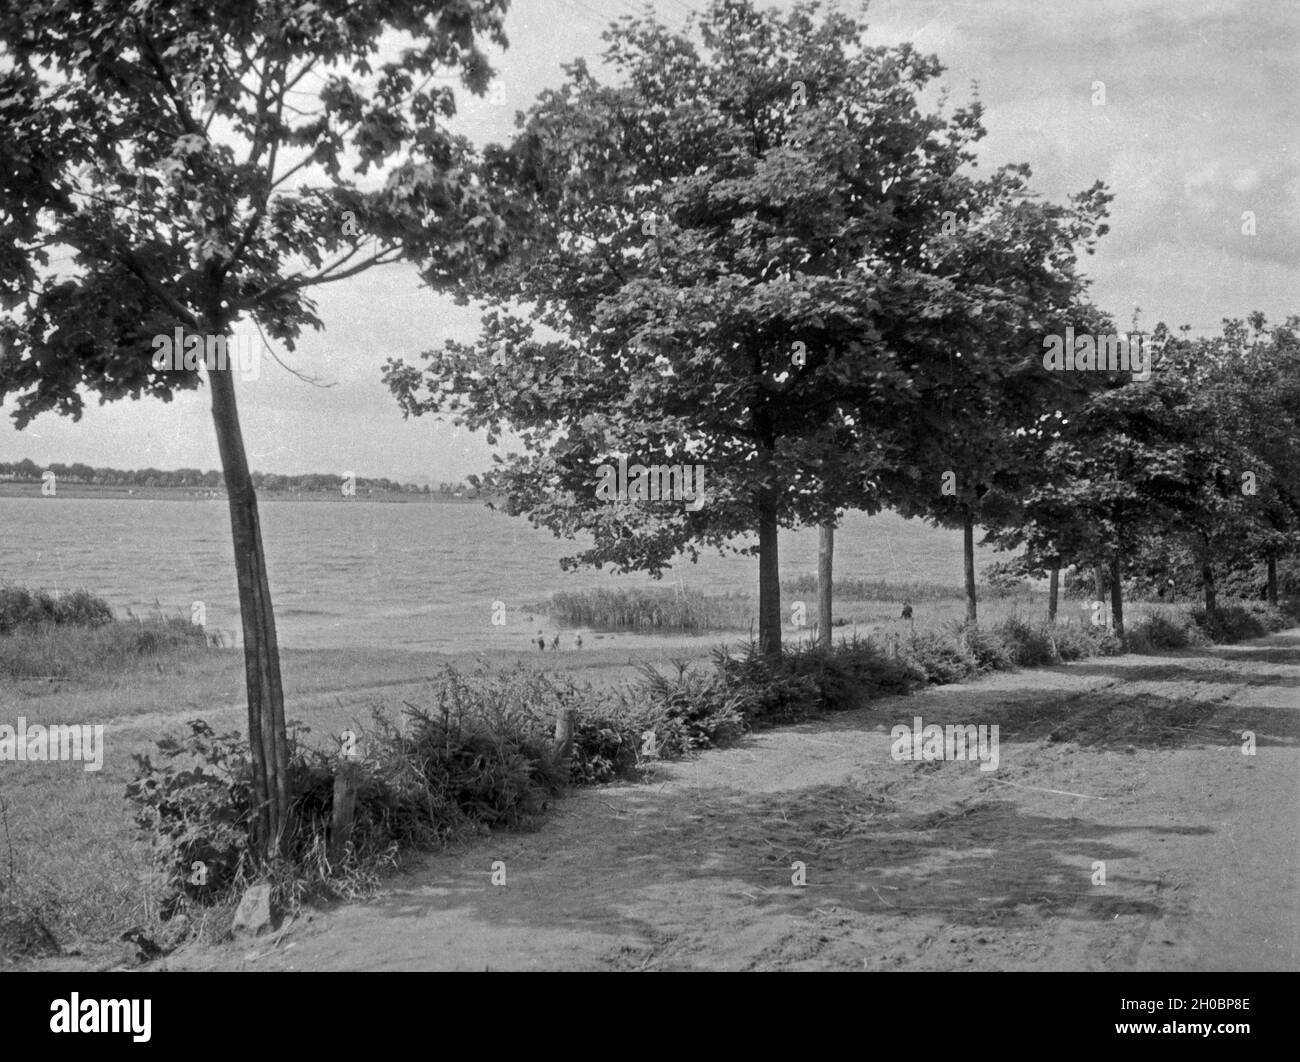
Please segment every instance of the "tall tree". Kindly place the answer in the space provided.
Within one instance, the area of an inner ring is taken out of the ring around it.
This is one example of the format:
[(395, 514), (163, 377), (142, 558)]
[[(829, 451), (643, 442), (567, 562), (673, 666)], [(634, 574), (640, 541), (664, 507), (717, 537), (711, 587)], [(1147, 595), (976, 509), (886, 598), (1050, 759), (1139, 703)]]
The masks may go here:
[[(430, 84), (441, 71), (457, 71), (468, 90), (483, 93), (491, 73), (478, 41), (484, 37), (504, 46), (502, 20), (507, 0), (430, 0), (410, 3), (276, 0), (205, 7), (148, 0), (104, 0), (90, 6), (36, 0), (0, 11), (0, 291), (11, 352), (0, 367), (0, 400), (17, 395), (13, 417), (20, 428), (46, 410), (79, 418), (87, 389), (104, 401), (148, 395), (165, 400), (200, 383), (198, 371), (156, 369), (154, 337), (171, 337), (177, 328), (202, 337), (224, 337), (243, 319), (291, 350), (303, 327), (321, 328), (309, 291), (402, 258), (418, 262), (428, 283), (443, 284), (490, 256), (503, 228), (480, 188), (470, 145), (441, 124), (455, 112), (451, 88)], [(290, 824), (283, 699), (274, 616), (256, 501), (238, 414), (233, 368), (206, 373), (229, 504), (241, 609), (259, 849), (270, 854), (283, 842)]]
[[(496, 475), (509, 509), (561, 534), (591, 533), (595, 544), (570, 562), (660, 571), (675, 555), (757, 533), (760, 639), (764, 653), (781, 651), (777, 535), (779, 527), (823, 523), (845, 508), (875, 508), (873, 476), (893, 455), (889, 440), (869, 426), (906, 416), (916, 402), (914, 386), (881, 339), (884, 319), (914, 307), (922, 284), (908, 273), (924, 267), (918, 233), (937, 232), (965, 186), (958, 174), (981, 132), (978, 105), (946, 116), (922, 110), (921, 95), (942, 68), (912, 48), (863, 46), (864, 23), (802, 3), (787, 13), (757, 11), (749, 2), (719, 0), (698, 17), (698, 36), (672, 32), (651, 17), (622, 19), (605, 34), (617, 84), (601, 84), (581, 61), (566, 68), (566, 84), (541, 96), (513, 143), (493, 156), (494, 178), (514, 188), (510, 205), (530, 218), (511, 265), (465, 283), (464, 296), (488, 303), (482, 339), (428, 352), (426, 369), (390, 362), (388, 380), (407, 414), (451, 413), (496, 440), (510, 429), (529, 452), (504, 458)], [(596, 494), (597, 469), (620, 455), (643, 465), (700, 465), (706, 470), (705, 502), (699, 509), (661, 500), (611, 507)]]
[(905, 516), (922, 516), (938, 524), (962, 529), (968, 623), (977, 621), (974, 537), (987, 500), (1019, 496), (1038, 473), (1042, 425), (1050, 418), (1078, 407), (1097, 383), (1086, 373), (1049, 371), (1044, 365), (1044, 340), (1053, 335), (1065, 337), (1067, 328), (1099, 333), (1106, 320), (1082, 300), (1088, 283), (1078, 270), (1079, 253), (1093, 254), (1096, 240), (1108, 230), (1104, 222), (1111, 197), (1100, 183), (1072, 197), (1067, 205), (1048, 204), (1031, 194), (1028, 166), (1005, 167), (987, 181), (970, 184), (961, 209), (932, 246), (940, 282), (927, 285), (924, 302), (886, 340), (908, 354), (917, 370), (921, 414), (905, 424), (907, 462), (891, 467), (882, 479), (890, 503)]

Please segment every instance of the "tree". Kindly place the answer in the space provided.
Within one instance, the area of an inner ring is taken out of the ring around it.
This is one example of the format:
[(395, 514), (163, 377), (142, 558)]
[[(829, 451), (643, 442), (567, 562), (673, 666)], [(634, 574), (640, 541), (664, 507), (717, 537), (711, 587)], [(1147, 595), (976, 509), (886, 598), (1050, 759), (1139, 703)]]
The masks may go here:
[(921, 414), (902, 425), (908, 461), (890, 468), (883, 477), (884, 490), (898, 512), (962, 530), (968, 622), (977, 622), (974, 529), (992, 502), (1014, 511), (1014, 500), (1038, 473), (1044, 426), (1077, 407), (1097, 384), (1085, 373), (1048, 371), (1043, 362), (1045, 337), (1065, 335), (1067, 326), (1096, 335), (1106, 330), (1106, 319), (1082, 301), (1087, 282), (1077, 272), (1078, 252), (1093, 253), (1096, 240), (1108, 230), (1103, 221), (1111, 197), (1100, 183), (1072, 197), (1068, 206), (1045, 203), (1032, 196), (1027, 165), (1006, 167), (987, 182), (972, 183), (949, 237), (935, 241), (933, 253), (944, 282), (927, 285), (923, 306), (886, 340), (907, 352), (912, 363), (931, 367), (917, 374)]
[[(37, 0), (0, 12), (0, 285), (10, 351), (0, 370), (0, 399), (17, 394), (14, 420), (21, 429), (43, 411), (80, 417), (84, 387), (105, 401), (147, 395), (165, 400), (200, 383), (199, 372), (155, 367), (156, 339), (181, 330), (210, 341), (226, 336), (244, 319), (291, 350), (304, 325), (320, 329), (309, 290), (403, 258), (418, 262), (426, 282), (441, 285), (490, 254), (502, 233), (477, 182), (470, 145), (439, 126), (455, 110), (451, 88), (428, 86), (441, 69), (458, 71), (469, 90), (482, 94), (491, 75), (477, 38), (505, 44), (501, 26), (506, 0), (432, 0), (422, 3), (271, 0), (206, 8), (142, 0), (110, 0), (71, 8), (60, 0)], [(276, 632), (256, 500), (238, 414), (233, 369), (207, 372), (232, 528), (243, 629), (258, 849), (270, 855), (290, 828), (286, 735)], [(378, 62), (380, 43), (397, 35), (406, 44), (396, 62)], [(71, 253), (72, 266), (51, 267), (51, 248)], [(368, 191), (356, 183), (373, 168), (387, 171)]]
[(1199, 388), (1211, 392), (1207, 411), (1216, 432), (1233, 442), (1225, 447), (1225, 463), (1218, 471), (1228, 478), (1240, 505), (1235, 522), (1221, 536), (1224, 558), (1246, 568), (1262, 557), (1266, 571), (1266, 594), (1271, 604), (1277, 605), (1277, 560), (1300, 547), (1300, 337), (1300, 317), (1292, 316), (1279, 326), (1269, 327), (1263, 314), (1256, 311), (1245, 320), (1225, 320), (1222, 336), (1179, 346), (1180, 362)]
[[(565, 561), (660, 572), (675, 556), (757, 535), (743, 550), (759, 557), (759, 648), (779, 654), (782, 622), (777, 551), (778, 528), (833, 521), (844, 508), (879, 509), (874, 476), (897, 455), (876, 425), (907, 417), (917, 404), (915, 387), (881, 337), (888, 320), (914, 309), (928, 288), (912, 274), (926, 269), (923, 234), (941, 231), (946, 210), (960, 205), (966, 182), (957, 175), (981, 133), (978, 104), (946, 116), (921, 110), (920, 96), (943, 68), (912, 48), (863, 47), (864, 24), (835, 11), (818, 21), (816, 5), (798, 4), (789, 13), (757, 12), (749, 2), (718, 0), (698, 17), (699, 39), (670, 32), (651, 17), (622, 19), (605, 33), (618, 85), (601, 85), (581, 61), (566, 67), (567, 83), (543, 94), (509, 147), (489, 153), (488, 166), (526, 222), (509, 266), (467, 280), (462, 295), (486, 303), (481, 340), (428, 352), (425, 371), (391, 360), (386, 377), (407, 414), (453, 414), (495, 442), (507, 429), (520, 435), (527, 452), (500, 458), (494, 481), (510, 510), (562, 535), (592, 534), (594, 546)], [(701, 467), (708, 474), (703, 506), (635, 494), (632, 505), (609, 505), (596, 490), (599, 469), (622, 460), (648, 467)]]

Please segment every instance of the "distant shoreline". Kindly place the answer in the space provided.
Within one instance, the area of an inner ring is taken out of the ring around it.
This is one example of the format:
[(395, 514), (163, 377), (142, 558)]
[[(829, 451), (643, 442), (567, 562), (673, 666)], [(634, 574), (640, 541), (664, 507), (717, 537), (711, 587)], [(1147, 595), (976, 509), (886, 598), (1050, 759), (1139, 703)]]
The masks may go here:
[[(59, 480), (53, 497), (42, 496), (40, 481), (0, 481), (0, 499), (18, 497), (57, 501), (64, 498), (187, 501), (226, 501), (225, 489), (182, 487), (136, 487), (77, 483)], [(268, 502), (385, 502), (415, 504), (484, 504), (492, 500), (489, 496), (471, 497), (457, 497), (438, 494), (374, 491), (358, 486), (356, 496), (344, 496), (340, 490), (307, 492), (258, 490), (258, 500)]]

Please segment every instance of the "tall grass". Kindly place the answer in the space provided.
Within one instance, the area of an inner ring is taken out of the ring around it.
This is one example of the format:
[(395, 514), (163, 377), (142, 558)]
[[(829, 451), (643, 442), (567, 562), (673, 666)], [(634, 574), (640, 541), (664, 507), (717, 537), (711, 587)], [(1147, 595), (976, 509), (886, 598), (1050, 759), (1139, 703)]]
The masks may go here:
[(553, 620), (568, 626), (580, 626), (601, 631), (672, 631), (694, 633), (713, 631), (746, 629), (757, 615), (753, 600), (748, 594), (708, 596), (699, 591), (670, 588), (601, 588), (572, 592), (556, 592), (544, 609)]
[(94, 627), (111, 622), (113, 618), (111, 607), (102, 599), (83, 589), (52, 596), (48, 591), (5, 586), (0, 588), (0, 636), (7, 636), (19, 631), (35, 629), (48, 626), (65, 626)]
[(45, 591), (6, 587), (0, 589), (0, 677), (89, 679), (106, 670), (122, 670), (153, 658), (203, 650), (208, 641), (204, 630), (180, 616), (168, 617), (159, 612), (143, 618), (114, 619), (111, 607), (104, 600), (82, 589), (54, 597)]
[[(964, 593), (963, 588), (925, 581), (900, 581), (834, 578), (833, 591), (835, 599), (887, 602), (893, 603), (946, 600), (961, 598)], [(814, 596), (818, 593), (818, 582), (815, 575), (805, 573), (793, 578), (782, 580), (781, 587), (783, 594)]]

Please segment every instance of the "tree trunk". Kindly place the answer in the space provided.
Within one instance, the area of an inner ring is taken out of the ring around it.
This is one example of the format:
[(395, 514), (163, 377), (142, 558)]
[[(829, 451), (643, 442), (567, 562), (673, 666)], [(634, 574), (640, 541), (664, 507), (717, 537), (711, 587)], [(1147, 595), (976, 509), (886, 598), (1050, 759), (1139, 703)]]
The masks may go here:
[(1094, 601), (1105, 601), (1105, 589), (1104, 570), (1102, 564), (1096, 564), (1094, 567)]
[(1202, 562), (1201, 569), (1201, 577), (1204, 594), (1205, 606), (1208, 618), (1216, 611), (1217, 603), (1214, 573), (1212, 563), (1207, 560)]
[(759, 504), (759, 649), (764, 657), (775, 660), (780, 658), (782, 646), (781, 623), (782, 625), (778, 554), (778, 528), (776, 499), (766, 490), (760, 497)]
[(824, 522), (819, 530), (818, 569), (818, 642), (821, 646), (829, 648), (832, 644), (833, 556), (834, 534), (834, 525)]
[(1060, 568), (1059, 564), (1055, 564), (1050, 568), (1049, 581), (1049, 622), (1055, 622), (1057, 615), (1059, 600), (1059, 584)]
[(1277, 606), (1278, 602), (1278, 587), (1276, 557), (1271, 553), (1266, 557), (1267, 569), (1267, 600), (1270, 605)]
[(228, 495), (244, 643), (244, 653), (254, 797), (257, 807), (255, 838), (259, 853), (267, 857), (278, 853), (285, 838), (289, 808), (287, 740), (276, 630), (254, 489), (249, 470), (236, 403), (232, 369), (209, 371), (213, 416)]
[(974, 524), (972, 515), (968, 508), (963, 515), (963, 545), (966, 595), (967, 600), (966, 619), (969, 624), (977, 623), (977, 606), (973, 536)]
[(1118, 550), (1110, 561), (1111, 577), (1111, 607), (1114, 632), (1123, 647), (1127, 648), (1125, 634), (1123, 612), (1122, 587), (1120, 578), (1121, 570), (1120, 556)]

